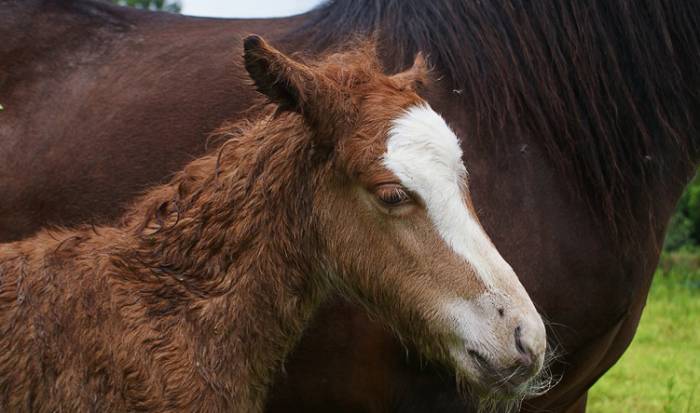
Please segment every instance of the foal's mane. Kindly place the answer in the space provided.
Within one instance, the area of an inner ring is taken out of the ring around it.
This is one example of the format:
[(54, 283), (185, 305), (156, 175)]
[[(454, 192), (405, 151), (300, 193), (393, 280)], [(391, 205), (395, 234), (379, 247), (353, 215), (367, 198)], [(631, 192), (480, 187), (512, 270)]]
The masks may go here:
[[(248, 110), (248, 118), (225, 123), (210, 134), (206, 144), (211, 148), (206, 155), (194, 160), (172, 176), (169, 182), (146, 192), (132, 207), (127, 215), (127, 220), (139, 234), (150, 229), (159, 231), (179, 221), (180, 213), (198, 203), (209, 202), (204, 197), (213, 196), (212, 188), (218, 192), (229, 190), (232, 185), (239, 191), (238, 197), (246, 197), (257, 186), (269, 185), (275, 187), (282, 185), (292, 194), (302, 197), (303, 191), (296, 186), (307, 186), (310, 176), (294, 176), (302, 172), (308, 172), (312, 166), (308, 164), (312, 157), (326, 156), (318, 147), (312, 148), (311, 139), (303, 137), (315, 133), (299, 113), (287, 110), (260, 94), (259, 98)], [(316, 93), (330, 94), (339, 98), (335, 101), (341, 113), (350, 113), (350, 108), (342, 108), (343, 96), (348, 97), (358, 86), (377, 79), (377, 74), (381, 73), (373, 44), (365, 39), (354, 39), (352, 50), (339, 53), (329, 53), (311, 60), (299, 54), (294, 56), (318, 73), (328, 76), (333, 81), (324, 83), (325, 90), (317, 89)], [(275, 192), (266, 187), (265, 194), (269, 197)], [(249, 78), (244, 81), (256, 87)], [(329, 108), (319, 108), (325, 112)]]
[(305, 39), (312, 48), (322, 50), (333, 47), (359, 32), (377, 37), (389, 70), (396, 71), (407, 66), (418, 50), (427, 53), (435, 68), (461, 97), (473, 113), (479, 137), (507, 142), (505, 134), (514, 132), (512, 139), (524, 134), (538, 138), (551, 160), (571, 181), (576, 194), (588, 201), (592, 212), (625, 237), (634, 236), (635, 204), (648, 201), (648, 185), (663, 178), (675, 162), (689, 161), (690, 153), (696, 150), (698, 126), (690, 109), (697, 101), (698, 74), (696, 69), (700, 54), (700, 3), (665, 0), (614, 0), (527, 2), (511, 0), (476, 1), (456, 0), (333, 0), (313, 12), (307, 24), (291, 34), (293, 38)]

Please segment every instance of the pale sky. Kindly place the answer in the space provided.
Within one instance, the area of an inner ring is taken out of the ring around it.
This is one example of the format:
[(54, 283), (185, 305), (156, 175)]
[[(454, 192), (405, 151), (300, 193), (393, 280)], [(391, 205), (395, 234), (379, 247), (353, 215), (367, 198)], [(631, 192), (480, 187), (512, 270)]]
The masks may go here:
[(325, 0), (181, 0), (183, 14), (196, 16), (219, 17), (266, 17), (287, 16), (302, 13), (312, 9), (315, 6), (323, 2)]

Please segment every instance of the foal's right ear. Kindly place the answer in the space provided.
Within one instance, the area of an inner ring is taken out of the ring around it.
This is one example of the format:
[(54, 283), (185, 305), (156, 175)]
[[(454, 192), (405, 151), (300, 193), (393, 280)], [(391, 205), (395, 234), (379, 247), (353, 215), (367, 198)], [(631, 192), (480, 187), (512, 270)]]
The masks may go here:
[(316, 83), (315, 74), (311, 68), (288, 57), (268, 44), (260, 37), (256, 35), (250, 35), (244, 39), (244, 59), (245, 67), (259, 92), (265, 95), (273, 102), (278, 104), (281, 110), (290, 110), (304, 114), (311, 93), (310, 86)]
[(405, 71), (392, 76), (393, 79), (403, 87), (409, 88), (415, 91), (419, 90), (425, 86), (428, 82), (430, 70), (429, 66), (423, 53), (419, 51), (416, 55), (412, 67)]

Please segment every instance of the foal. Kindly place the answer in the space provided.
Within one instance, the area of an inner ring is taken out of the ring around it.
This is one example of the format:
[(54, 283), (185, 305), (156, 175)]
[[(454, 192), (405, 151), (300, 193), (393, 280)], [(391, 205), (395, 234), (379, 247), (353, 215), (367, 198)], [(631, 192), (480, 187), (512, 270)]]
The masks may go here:
[(255, 35), (244, 40), (244, 64), (256, 86), (274, 105), (259, 121), (224, 132), (229, 137), (216, 154), (195, 160), (167, 184), (148, 191), (129, 211), (118, 226), (42, 232), (27, 240), (0, 246), (0, 411), (215, 411), (261, 412), (268, 386), (314, 310), (330, 292), (338, 292), (366, 306), (429, 357), (453, 369), (458, 377), (483, 390), (496, 388), (515, 398), (541, 367), (546, 342), (543, 323), (513, 271), (499, 255), (477, 221), (466, 188), (466, 176), (457, 139), (447, 125), (412, 89), (426, 75), (420, 57), (411, 70), (390, 77), (382, 75), (370, 54), (360, 51), (329, 56), (319, 63), (302, 63), (276, 51)]

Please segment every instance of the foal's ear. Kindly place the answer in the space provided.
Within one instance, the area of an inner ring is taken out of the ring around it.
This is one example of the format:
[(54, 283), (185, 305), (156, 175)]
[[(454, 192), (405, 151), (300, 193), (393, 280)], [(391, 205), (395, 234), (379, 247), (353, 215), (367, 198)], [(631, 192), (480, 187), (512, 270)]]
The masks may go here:
[(413, 90), (419, 90), (427, 84), (429, 77), (430, 69), (422, 52), (418, 52), (415, 57), (412, 67), (405, 71), (392, 76), (392, 79), (402, 87), (409, 88)]
[(244, 59), (245, 67), (259, 92), (265, 95), (273, 102), (278, 104), (281, 110), (291, 110), (304, 114), (306, 103), (309, 98), (310, 86), (316, 82), (316, 75), (312, 69), (305, 65), (290, 58), (270, 45), (257, 35), (250, 35), (244, 39)]

